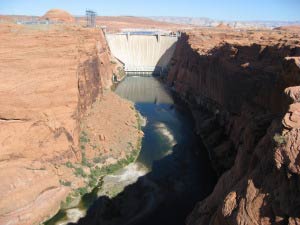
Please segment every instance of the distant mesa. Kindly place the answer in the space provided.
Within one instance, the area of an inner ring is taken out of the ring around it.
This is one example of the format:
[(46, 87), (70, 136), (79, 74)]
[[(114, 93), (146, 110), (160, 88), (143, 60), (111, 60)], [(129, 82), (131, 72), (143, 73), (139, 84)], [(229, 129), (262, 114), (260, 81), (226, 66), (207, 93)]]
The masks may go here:
[(69, 13), (66, 11), (59, 9), (52, 9), (48, 11), (42, 18), (43, 19), (56, 22), (60, 22), (71, 23), (75, 22), (75, 18)]
[(225, 24), (223, 22), (219, 23), (216, 27), (216, 28), (220, 29), (229, 30), (227, 29), (232, 29), (232, 27), (227, 24)]
[(282, 26), (274, 28), (274, 30), (290, 31), (296, 32), (300, 32), (300, 25), (292, 25), (288, 26)]

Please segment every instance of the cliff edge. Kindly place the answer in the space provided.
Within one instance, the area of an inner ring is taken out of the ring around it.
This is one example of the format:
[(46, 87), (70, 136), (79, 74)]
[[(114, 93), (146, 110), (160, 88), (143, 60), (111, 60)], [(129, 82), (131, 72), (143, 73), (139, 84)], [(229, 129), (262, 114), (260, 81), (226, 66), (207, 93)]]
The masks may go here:
[[(105, 93), (105, 89), (111, 86), (113, 73), (117, 73), (117, 65), (111, 63), (111, 56), (103, 34), (100, 30), (92, 29), (85, 29), (77, 26), (47, 25), (43, 27), (21, 26), (13, 24), (0, 24), (0, 31), (0, 65), (1, 69), (0, 100), (1, 104), (0, 113), (0, 178), (1, 182), (0, 191), (0, 224), (38, 224), (55, 214), (61, 206), (67, 207), (73, 199), (67, 195), (71, 192), (78, 197), (90, 190), (96, 185), (98, 176), (95, 176), (95, 162), (99, 167), (116, 162), (119, 157), (123, 157), (119, 151), (126, 149), (128, 141), (134, 142), (140, 138), (140, 133), (137, 127), (136, 113), (132, 104), (119, 98), (112, 93)], [(107, 162), (100, 161), (101, 156), (109, 157), (105, 150), (97, 146), (100, 142), (108, 148), (115, 146), (115, 158)], [(126, 129), (131, 135), (130, 139), (123, 138), (124, 144), (120, 145), (117, 138)], [(119, 124), (107, 123), (115, 115)], [(125, 115), (118, 116), (117, 108)], [(106, 122), (106, 129), (98, 127)], [(100, 113), (101, 108), (107, 109)], [(113, 134), (108, 132), (112, 130)]]
[(243, 32), (202, 29), (185, 33), (179, 41), (166, 82), (189, 104), (196, 122), (196, 130), (208, 151), (216, 171), (220, 174), (220, 178), (212, 194), (203, 201), (198, 203), (187, 219), (187, 225), (254, 224), (300, 224), (300, 186), (299, 182), (300, 174), (300, 144), (299, 140), (300, 108), (300, 67), (299, 63), (300, 51), (299, 34), (274, 31), (241, 31)]

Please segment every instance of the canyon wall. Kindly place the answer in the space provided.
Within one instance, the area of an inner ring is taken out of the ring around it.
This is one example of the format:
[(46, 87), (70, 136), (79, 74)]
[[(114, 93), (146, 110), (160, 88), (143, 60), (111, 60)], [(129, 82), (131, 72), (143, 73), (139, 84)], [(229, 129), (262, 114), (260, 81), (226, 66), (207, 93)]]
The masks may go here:
[[(110, 64), (110, 55), (102, 32), (98, 30), (68, 26), (31, 26), (25, 27), (12, 24), (0, 24), (0, 37), (1, 41), (0, 50), (0, 65), (1, 69), (0, 100), (1, 104), (0, 113), (0, 181), (0, 224), (38, 224), (58, 211), (61, 202), (71, 190), (84, 184), (84, 179), (74, 175), (72, 168), (65, 167), (66, 162), (80, 163), (82, 156), (79, 147), (80, 120), (103, 90), (111, 85), (111, 78), (116, 65)], [(72, 185), (62, 185), (64, 180), (72, 181)]]
[(300, 51), (299, 34), (294, 33), (270, 31), (247, 31), (239, 32), (231, 30), (226, 31), (205, 29), (191, 31), (183, 35), (177, 45), (167, 80), (168, 84), (187, 102), (193, 113), (196, 123), (196, 129), (210, 155), (212, 163), (216, 171), (220, 174), (220, 178), (212, 194), (204, 200), (198, 203), (187, 219), (187, 225), (252, 224), (300, 224), (300, 142), (299, 138), (300, 118)]

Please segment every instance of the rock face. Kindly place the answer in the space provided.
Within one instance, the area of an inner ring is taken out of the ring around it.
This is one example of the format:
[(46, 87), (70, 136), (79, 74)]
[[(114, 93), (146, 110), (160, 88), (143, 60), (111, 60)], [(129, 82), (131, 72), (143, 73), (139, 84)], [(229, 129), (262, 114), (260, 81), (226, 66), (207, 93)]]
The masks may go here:
[(188, 225), (250, 224), (300, 224), (300, 218), (300, 169), (300, 143), (299, 139), (300, 105), (300, 70), (298, 62), (300, 56), (299, 35), (294, 33), (288, 33), (271, 31), (251, 32), (241, 32), (213, 30), (198, 30), (183, 35), (178, 44), (167, 81), (189, 104), (196, 121), (196, 129), (210, 154), (211, 159), (214, 166), (221, 176), (212, 194), (205, 201), (199, 202), (186, 221)]
[(219, 23), (216, 27), (217, 29), (221, 29), (225, 30), (232, 29), (228, 24), (225, 24), (221, 22), (222, 23)]
[(281, 30), (285, 31), (298, 32), (299, 34), (300, 30), (300, 25), (292, 25), (288, 26), (282, 26), (274, 28), (274, 30)]
[(42, 18), (50, 21), (59, 22), (74, 23), (75, 21), (74, 17), (72, 15), (65, 11), (60, 9), (52, 9), (47, 12), (46, 13)]
[[(59, 26), (47, 26), (47, 30), (38, 30), (10, 24), (1, 24), (0, 29), (0, 65), (1, 69), (0, 74), (1, 79), (0, 90), (0, 150), (0, 224), (38, 224), (58, 211), (61, 202), (71, 190), (83, 186), (84, 182), (83, 178), (75, 175), (73, 169), (66, 166), (65, 162), (80, 163), (83, 156), (79, 146), (79, 139), (80, 123), (86, 112), (102, 93), (104, 88), (111, 86), (111, 78), (116, 66), (110, 63), (111, 57), (102, 32), (98, 30)], [(135, 112), (126, 105), (131, 116), (135, 117)], [(119, 105), (125, 104), (119, 100)], [(109, 107), (109, 103), (105, 107)]]

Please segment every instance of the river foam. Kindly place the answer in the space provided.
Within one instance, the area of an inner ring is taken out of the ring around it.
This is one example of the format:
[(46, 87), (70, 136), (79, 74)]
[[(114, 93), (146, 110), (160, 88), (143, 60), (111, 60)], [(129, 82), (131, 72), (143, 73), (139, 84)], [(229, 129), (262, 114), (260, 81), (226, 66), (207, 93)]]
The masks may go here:
[(139, 177), (144, 176), (148, 171), (148, 169), (140, 163), (136, 162), (130, 164), (117, 172), (117, 173), (105, 176), (103, 180), (103, 183), (101, 188), (98, 192), (98, 196), (105, 195), (112, 197), (123, 191), (125, 187), (136, 182), (137, 181)]
[(165, 155), (168, 155), (172, 153), (172, 147), (177, 144), (177, 141), (176, 141), (173, 133), (172, 133), (171, 129), (168, 128), (166, 124), (161, 122), (157, 122), (155, 125), (155, 127), (158, 133), (162, 135), (162, 136), (171, 148), (166, 151)]

